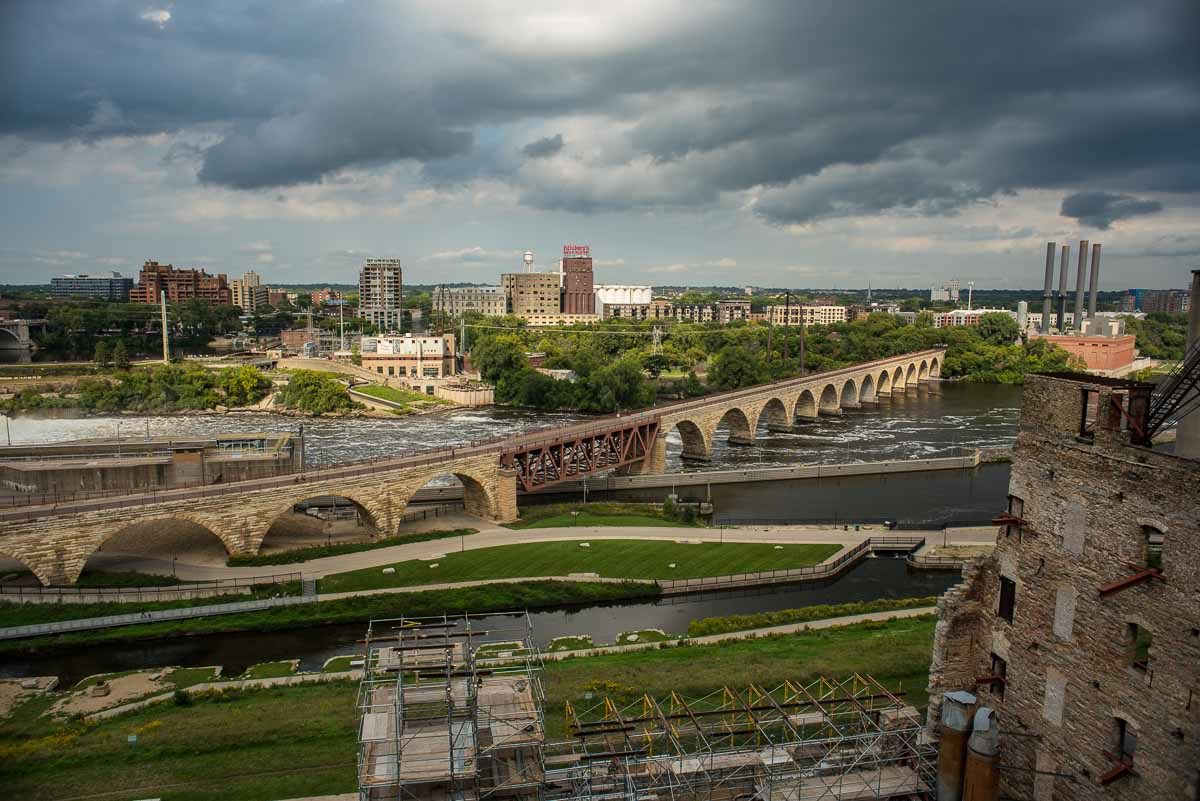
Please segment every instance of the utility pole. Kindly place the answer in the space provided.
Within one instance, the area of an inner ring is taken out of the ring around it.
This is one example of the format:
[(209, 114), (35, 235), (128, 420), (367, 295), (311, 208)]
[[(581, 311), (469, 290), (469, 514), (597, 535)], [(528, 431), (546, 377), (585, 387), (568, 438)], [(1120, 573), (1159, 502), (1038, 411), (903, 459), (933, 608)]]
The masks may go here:
[(346, 343), (344, 331), (344, 304), (339, 300), (339, 326), (340, 346), (340, 350), (346, 350)]
[[(974, 281), (968, 281), (968, 311), (971, 311), (972, 307), (973, 291), (973, 287)], [(1060, 323), (1061, 326), (1061, 320)]]
[(806, 322), (804, 319), (803, 306), (800, 315), (800, 374), (802, 377), (805, 373), (805, 336)]
[(167, 300), (166, 289), (160, 291), (161, 308), (162, 346), (162, 352), (163, 364), (169, 364), (170, 359), (169, 352), (169, 342), (167, 316)]

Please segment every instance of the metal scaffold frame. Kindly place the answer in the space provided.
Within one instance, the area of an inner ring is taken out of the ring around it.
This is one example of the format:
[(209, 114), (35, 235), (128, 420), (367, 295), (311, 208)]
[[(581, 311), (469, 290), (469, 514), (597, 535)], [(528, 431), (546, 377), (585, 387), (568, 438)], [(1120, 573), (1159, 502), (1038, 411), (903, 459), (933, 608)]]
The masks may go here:
[(549, 741), (545, 728), (541, 657), (533, 643), (530, 620), (524, 613), (486, 617), (466, 615), (372, 621), (367, 635), (364, 674), (358, 693), (360, 801), (482, 801), (489, 798), (523, 801), (841, 801), (852, 799), (931, 799), (936, 781), (936, 747), (927, 739), (918, 711), (873, 678), (856, 674), (841, 680), (787, 681), (770, 690), (753, 684), (741, 691), (727, 686), (696, 699), (674, 692), (660, 699), (647, 694), (628, 704), (601, 697), (583, 708), (565, 704), (565, 739)]

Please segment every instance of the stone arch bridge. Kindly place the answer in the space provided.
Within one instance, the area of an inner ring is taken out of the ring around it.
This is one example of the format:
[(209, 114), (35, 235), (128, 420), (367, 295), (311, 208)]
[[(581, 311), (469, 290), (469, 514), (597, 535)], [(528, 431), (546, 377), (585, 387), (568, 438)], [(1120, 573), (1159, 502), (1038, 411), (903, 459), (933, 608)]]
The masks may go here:
[(451, 474), (463, 482), (466, 512), (503, 523), (517, 518), (517, 485), (528, 491), (602, 471), (662, 472), (665, 466), (666, 438), (671, 430), (679, 429), (686, 459), (708, 459), (720, 424), (727, 423), (731, 441), (752, 445), (760, 420), (780, 429), (791, 426), (795, 417), (813, 417), (873, 403), (883, 393), (901, 392), (940, 375), (945, 349), (939, 348), (787, 380), (549, 430), (532, 432), (394, 459), (381, 459), (290, 475), (152, 493), (93, 498), (52, 505), (0, 509), (0, 555), (21, 561), (45, 584), (74, 584), (89, 557), (108, 540), (136, 525), (170, 521), (199, 525), (217, 537), (231, 554), (256, 554), (273, 522), (299, 502), (319, 496), (339, 496), (351, 500), (377, 530), (395, 532), (414, 494), (435, 478)]

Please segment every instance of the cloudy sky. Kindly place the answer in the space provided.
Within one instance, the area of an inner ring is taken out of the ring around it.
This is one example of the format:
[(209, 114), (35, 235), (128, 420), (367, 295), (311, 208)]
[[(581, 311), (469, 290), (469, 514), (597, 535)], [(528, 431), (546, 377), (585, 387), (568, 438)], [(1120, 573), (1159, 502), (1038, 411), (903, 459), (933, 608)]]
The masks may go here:
[(1194, 0), (1009, 0), (1005, 2), (818, 0), (635, 0), (522, 2), (243, 0), (154, 4), (116, 0), (7, 0), (0, 7), (0, 282), (36, 283), (58, 273), (116, 269), (131, 275), (145, 258), (236, 274), (254, 267), (270, 282), (352, 281), (364, 256), (399, 256), (409, 282), (494, 281), (498, 271), (516, 269), (527, 247), (548, 267), (566, 242), (590, 244), (602, 281), (809, 287), (925, 286), (954, 277), (996, 287), (1039, 286), (1046, 239), (1104, 243), (1104, 288), (1183, 286), (1200, 257), (1200, 11)]

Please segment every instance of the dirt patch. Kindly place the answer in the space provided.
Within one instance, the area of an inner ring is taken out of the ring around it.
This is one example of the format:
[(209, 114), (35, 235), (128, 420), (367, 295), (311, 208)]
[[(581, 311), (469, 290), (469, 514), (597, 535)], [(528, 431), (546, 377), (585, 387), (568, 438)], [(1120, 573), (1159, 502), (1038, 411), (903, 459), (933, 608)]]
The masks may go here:
[(15, 708), (33, 696), (52, 690), (57, 684), (57, 677), (33, 677), (25, 678), (0, 680), (0, 719), (8, 717)]
[(72, 691), (52, 706), (48, 713), (55, 716), (66, 717), (85, 715), (142, 698), (171, 690), (174, 686), (168, 677), (169, 671), (163, 670), (157, 670), (133, 673), (113, 678), (107, 681), (110, 692), (106, 695), (94, 696), (92, 686)]

